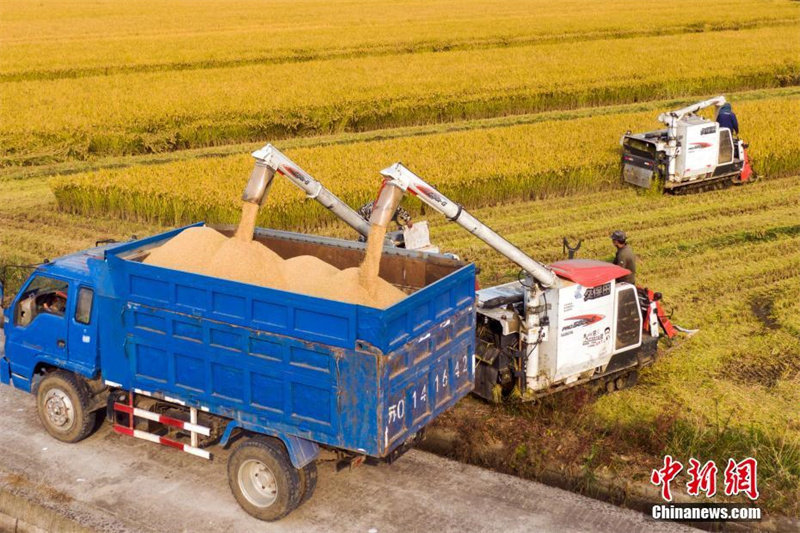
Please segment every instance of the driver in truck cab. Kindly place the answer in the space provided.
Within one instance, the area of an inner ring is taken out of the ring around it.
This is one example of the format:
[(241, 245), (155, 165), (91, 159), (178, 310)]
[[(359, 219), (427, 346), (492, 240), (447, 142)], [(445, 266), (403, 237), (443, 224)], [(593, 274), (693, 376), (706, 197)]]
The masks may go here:
[(616, 255), (612, 263), (626, 269), (630, 270), (630, 274), (622, 277), (617, 280), (629, 283), (635, 286), (636, 261), (634, 253), (630, 246), (627, 245), (627, 237), (624, 231), (620, 230), (615, 230), (611, 235), (611, 239), (616, 249)]
[(45, 312), (59, 316), (63, 316), (66, 308), (66, 294), (61, 291), (56, 291), (45, 295), (42, 299), (41, 308), (41, 312)]
[(739, 130), (738, 120), (729, 103), (725, 103), (720, 109), (717, 115), (716, 120), (720, 128), (728, 128), (736, 136), (738, 136)]

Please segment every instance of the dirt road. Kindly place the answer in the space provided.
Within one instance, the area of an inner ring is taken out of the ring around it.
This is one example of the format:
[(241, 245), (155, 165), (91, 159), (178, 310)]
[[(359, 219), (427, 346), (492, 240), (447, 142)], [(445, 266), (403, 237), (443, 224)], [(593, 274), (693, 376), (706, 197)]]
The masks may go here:
[(332, 462), (320, 463), (319, 487), (311, 500), (284, 520), (273, 525), (252, 519), (239, 508), (226, 485), (225, 462), (229, 452), (214, 448), (215, 460), (210, 462), (146, 442), (117, 435), (106, 424), (81, 444), (69, 445), (48, 437), (37, 420), (34, 397), (4, 386), (0, 390), (0, 493), (21, 495), (93, 529), (118, 532), (131, 531), (264, 531), (376, 531), (380, 533), (399, 531), (568, 531), (690, 531), (679, 525), (653, 522), (643, 515), (551, 487), (443, 459), (424, 452), (412, 451), (391, 466), (364, 467), (336, 474)]

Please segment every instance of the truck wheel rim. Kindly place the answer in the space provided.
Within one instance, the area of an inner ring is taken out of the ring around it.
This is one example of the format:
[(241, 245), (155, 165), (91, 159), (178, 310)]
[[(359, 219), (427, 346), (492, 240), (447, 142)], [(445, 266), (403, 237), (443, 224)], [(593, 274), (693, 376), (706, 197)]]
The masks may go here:
[(269, 507), (277, 500), (278, 494), (278, 490), (276, 481), (272, 471), (263, 462), (251, 459), (244, 462), (239, 469), (239, 487), (243, 494), (250, 503), (258, 507)]
[(45, 397), (45, 406), (47, 417), (50, 423), (57, 428), (66, 430), (70, 428), (74, 420), (74, 408), (70, 399), (63, 391), (56, 389), (49, 390)]

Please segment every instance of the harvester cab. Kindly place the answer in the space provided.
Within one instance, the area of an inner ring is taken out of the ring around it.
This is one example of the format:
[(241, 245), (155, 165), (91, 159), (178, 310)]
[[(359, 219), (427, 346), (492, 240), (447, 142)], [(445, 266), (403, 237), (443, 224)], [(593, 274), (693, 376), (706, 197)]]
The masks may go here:
[(643, 188), (650, 188), (653, 181), (663, 185), (663, 191), (677, 193), (709, 189), (748, 182), (755, 179), (746, 150), (747, 144), (735, 137), (730, 129), (721, 127), (716, 121), (705, 118), (696, 113), (712, 106), (716, 108), (715, 118), (726, 101), (725, 96), (718, 96), (674, 111), (660, 114), (658, 118), (667, 128), (645, 133), (633, 134), (629, 132), (621, 137), (622, 153), (622, 177), (624, 182)]
[[(370, 225), (368, 221), (371, 210), (365, 215), (353, 209), (274, 146), (268, 144), (251, 154), (255, 160), (255, 165), (244, 191), (242, 201), (262, 205), (266, 202), (274, 177), (276, 173), (283, 175), (292, 183), (306, 193), (307, 197), (315, 200), (359, 233), (362, 241), (369, 235)], [(399, 230), (387, 233), (386, 238), (391, 245), (401, 248), (438, 253), (438, 248), (431, 245), (426, 221), (413, 224), (404, 224)]]
[(477, 330), (475, 394), (489, 401), (497, 401), (516, 392), (524, 400), (530, 400), (590, 381), (602, 381), (608, 390), (627, 387), (635, 382), (638, 369), (654, 362), (660, 328), (669, 336), (675, 335), (658, 301), (660, 295), (617, 280), (630, 272), (626, 269), (600, 261), (575, 259), (560, 261), (547, 266), (533, 259), (400, 163), (381, 170), (384, 180), (378, 202), (398, 201), (394, 188), (413, 194), (424, 203), (479, 238), (521, 268), (518, 281), (477, 291)]

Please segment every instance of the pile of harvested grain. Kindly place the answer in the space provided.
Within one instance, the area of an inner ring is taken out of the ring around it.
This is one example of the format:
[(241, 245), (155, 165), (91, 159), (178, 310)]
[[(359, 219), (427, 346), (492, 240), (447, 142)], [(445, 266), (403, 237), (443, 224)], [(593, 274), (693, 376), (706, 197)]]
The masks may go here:
[(339, 272), (339, 269), (320, 259), (309, 255), (293, 257), (284, 261), (284, 272), (286, 277), (288, 290), (314, 296), (322, 296), (326, 289), (331, 283), (331, 278)]
[(278, 289), (285, 290), (289, 289), (283, 274), (283, 260), (277, 254), (260, 243), (251, 240), (246, 241), (231, 237), (217, 251), (202, 273), (209, 276)]
[(361, 266), (341, 270), (318, 258), (306, 255), (284, 260), (274, 252), (262, 244), (252, 239), (258, 206), (244, 201), (242, 219), (233, 238), (228, 239), (213, 229), (205, 227), (189, 228), (150, 253), (144, 263), (225, 279), (350, 303), (379, 308), (385, 308), (404, 298), (406, 294), (378, 276), (383, 243), (386, 227), (373, 226), (369, 238), (366, 257)]
[(149, 256), (142, 262), (173, 269), (197, 273), (203, 273), (216, 253), (228, 240), (224, 235), (208, 227), (190, 227), (171, 239), (165, 244), (151, 251)]
[(401, 300), (407, 296), (404, 292), (381, 278), (376, 278), (372, 285), (373, 289), (371, 292), (361, 284), (361, 267), (352, 267), (340, 271), (333, 276), (320, 296), (329, 299), (378, 308), (386, 308)]

